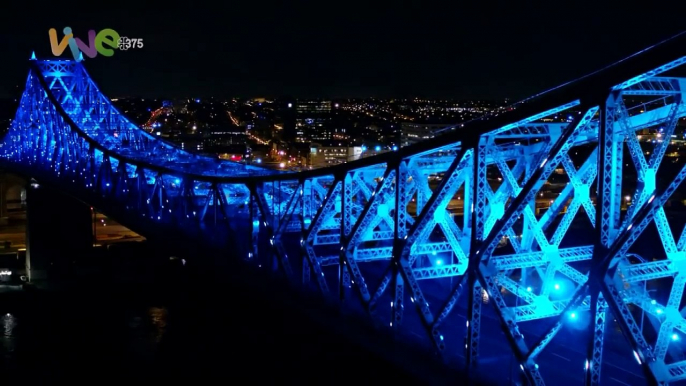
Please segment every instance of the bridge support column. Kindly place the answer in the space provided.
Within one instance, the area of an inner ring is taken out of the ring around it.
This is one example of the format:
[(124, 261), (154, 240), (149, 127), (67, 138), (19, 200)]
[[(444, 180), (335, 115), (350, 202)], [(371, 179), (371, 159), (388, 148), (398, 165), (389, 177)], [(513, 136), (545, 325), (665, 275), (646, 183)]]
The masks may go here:
[(36, 283), (52, 278), (54, 274), (66, 270), (74, 259), (89, 253), (93, 245), (93, 221), (90, 207), (83, 203), (56, 190), (37, 184), (32, 184), (27, 188), (26, 269), (30, 281)]
[(8, 188), (4, 176), (0, 181), (0, 224), (5, 225), (7, 224), (8, 211), (7, 208), (7, 192)]

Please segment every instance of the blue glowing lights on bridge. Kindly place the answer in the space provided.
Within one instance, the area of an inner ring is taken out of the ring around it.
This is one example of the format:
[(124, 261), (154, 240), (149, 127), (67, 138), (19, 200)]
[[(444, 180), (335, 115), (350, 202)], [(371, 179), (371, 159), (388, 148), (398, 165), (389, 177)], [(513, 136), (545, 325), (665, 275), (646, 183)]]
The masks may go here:
[[(683, 219), (670, 213), (686, 173), (686, 162), (673, 138), (679, 119), (686, 116), (686, 80), (664, 74), (686, 62), (686, 58), (676, 56), (608, 85), (594, 81), (595, 92), (561, 94), (560, 104), (530, 104), (500, 117), (447, 133), (436, 140), (331, 168), (297, 173), (283, 173), (191, 154), (141, 130), (125, 118), (99, 90), (79, 62), (30, 60), (31, 69), (17, 113), (2, 143), (0, 154), (7, 167), (64, 189), (96, 205), (109, 215), (145, 235), (148, 228), (165, 227), (176, 229), (188, 236), (243, 234), (254, 242), (227, 246), (258, 267), (273, 267), (295, 284), (342, 301), (343, 307), (369, 315), (403, 337), (422, 335), (449, 362), (463, 360), (473, 369), (489, 335), (482, 307), (486, 302), (505, 333), (500, 348), (510, 346), (518, 370), (531, 384), (540, 384), (555, 369), (543, 359), (561, 330), (583, 330), (583, 350), (577, 364), (571, 366), (587, 384), (599, 384), (612, 356), (621, 351), (641, 369), (647, 381), (663, 383), (686, 379), (686, 358), (680, 342), (686, 332), (683, 292), (686, 281), (686, 236)], [(609, 338), (615, 320), (627, 341)], [(466, 321), (456, 316), (463, 297)], [(604, 351), (608, 344), (621, 346)]]

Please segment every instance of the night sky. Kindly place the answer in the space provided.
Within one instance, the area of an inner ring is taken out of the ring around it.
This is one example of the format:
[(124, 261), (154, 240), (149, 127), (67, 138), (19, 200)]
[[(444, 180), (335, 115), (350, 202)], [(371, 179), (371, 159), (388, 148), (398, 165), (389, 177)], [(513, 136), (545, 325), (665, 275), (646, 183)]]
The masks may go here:
[[(170, 1), (144, 6), (142, 1), (132, 3), (100, 2), (82, 6), (72, 2), (5, 4), (0, 12), (0, 68), (4, 74), (0, 84), (0, 97), (16, 97), (16, 84), (23, 84), (28, 70), (26, 61), (34, 49), (39, 58), (51, 58), (48, 28), (56, 28), (61, 40), (63, 27), (71, 26), (76, 37), (86, 40), (88, 30), (111, 28), (130, 38), (143, 38), (144, 47), (85, 60), (88, 69), (107, 96), (179, 97), (236, 96), (356, 97), (505, 98), (521, 98), (585, 74), (683, 30), (686, 26), (686, 15), (662, 1), (654, 11), (647, 2), (604, 2), (554, 1), (523, 4), (519, 2), (444, 2), (414, 1), (387, 3), (344, 1), (299, 2), (295, 1), (224, 1), (174, 3)], [(68, 49), (61, 57), (72, 58)]]

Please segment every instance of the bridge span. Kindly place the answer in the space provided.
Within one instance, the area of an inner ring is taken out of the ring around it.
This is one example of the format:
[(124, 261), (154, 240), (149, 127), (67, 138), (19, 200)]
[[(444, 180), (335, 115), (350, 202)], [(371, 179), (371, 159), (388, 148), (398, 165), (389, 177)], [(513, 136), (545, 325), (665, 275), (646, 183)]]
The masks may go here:
[[(148, 239), (160, 239), (192, 249), (199, 245), (217, 253), (196, 258), (233, 259), (282, 275), (294, 286), (337, 300), (346, 311), (367, 316), (381, 328), (392, 329), (400, 339), (428, 343), (446, 363), (486, 371), (510, 366), (530, 384), (562, 384), (560, 379), (593, 385), (618, 383), (667, 383), (686, 380), (684, 288), (686, 281), (686, 236), (680, 186), (686, 176), (686, 155), (674, 140), (680, 119), (686, 116), (686, 79), (674, 75), (686, 61), (686, 43), (681, 36), (653, 47), (611, 67), (525, 102), (509, 113), (476, 121), (434, 139), (389, 153), (323, 169), (300, 172), (279, 172), (192, 154), (151, 135), (134, 125), (103, 95), (80, 62), (56, 60), (31, 60), (28, 79), (15, 116), (0, 145), (0, 154), (4, 167), (75, 196)], [(536, 205), (554, 174), (565, 178), (543, 212)], [(438, 184), (428, 182), (436, 173), (444, 176)], [(652, 132), (651, 142), (638, 139)]]

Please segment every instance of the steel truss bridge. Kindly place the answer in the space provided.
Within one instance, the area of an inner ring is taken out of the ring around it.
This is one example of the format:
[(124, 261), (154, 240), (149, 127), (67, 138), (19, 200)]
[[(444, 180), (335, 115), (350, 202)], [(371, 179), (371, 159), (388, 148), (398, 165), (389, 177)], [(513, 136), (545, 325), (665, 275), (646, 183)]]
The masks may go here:
[[(558, 334), (580, 322), (585, 327), (574, 332), (582, 347), (579, 362), (561, 364), (591, 384), (600, 384), (607, 355), (620, 356), (641, 369), (648, 383), (666, 384), (686, 379), (686, 357), (679, 340), (686, 339), (686, 325), (683, 294), (686, 281), (686, 235), (683, 214), (671, 214), (679, 207), (680, 187), (686, 176), (684, 154), (674, 156), (679, 119), (686, 116), (686, 79), (668, 75), (686, 62), (683, 38), (657, 45), (608, 69), (549, 92), (505, 114), (480, 120), (440, 137), (393, 152), (329, 168), (296, 173), (285, 173), (191, 154), (141, 130), (112, 105), (78, 62), (31, 59), (30, 71), (18, 110), (0, 146), (3, 164), (16, 171), (69, 192), (144, 235), (167, 230), (233, 251), (250, 264), (277, 271), (296, 285), (342, 302), (342, 307), (367, 315), (402, 338), (421, 335), (448, 363), (458, 361), (474, 369), (485, 337), (503, 337), (500, 351), (510, 348), (518, 373), (531, 384), (541, 385), (550, 367), (542, 361)], [(502, 333), (480, 328), (488, 311), (499, 323)], [(608, 340), (611, 326), (618, 326), (625, 340)], [(455, 316), (460, 306), (466, 311), (466, 321)], [(522, 333), (531, 324), (535, 333)]]

